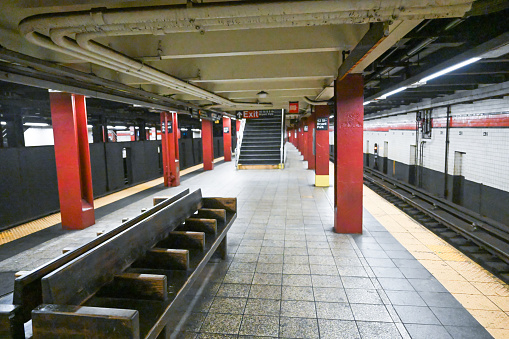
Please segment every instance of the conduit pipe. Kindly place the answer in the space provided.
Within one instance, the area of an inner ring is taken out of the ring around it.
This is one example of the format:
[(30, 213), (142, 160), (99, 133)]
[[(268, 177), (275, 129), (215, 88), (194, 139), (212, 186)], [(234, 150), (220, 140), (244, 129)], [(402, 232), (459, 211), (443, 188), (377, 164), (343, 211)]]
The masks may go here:
[(329, 100), (320, 101), (311, 99), (309, 97), (305, 96), (304, 97), (304, 101), (310, 105), (316, 106), (327, 105), (328, 105), (329, 101)]
[[(157, 35), (176, 32), (192, 31), (281, 27), (386, 21), (396, 19), (416, 19), (454, 17), (462, 16), (471, 9), (473, 0), (451, 0), (447, 6), (443, 6), (441, 0), (411, 0), (405, 1), (405, 7), (401, 7), (401, 1), (397, 0), (380, 1), (376, 0), (352, 1), (298, 1), (255, 3), (246, 4), (237, 2), (216, 4), (202, 4), (189, 8), (182, 6), (163, 6), (146, 8), (108, 9), (101, 11), (91, 11), (38, 15), (24, 19), (19, 25), (20, 31), (28, 40), (40, 46), (94, 63), (122, 73), (131, 74), (154, 83), (161, 85), (222, 105), (236, 108), (247, 106), (261, 108), (272, 107), (267, 104), (237, 103), (171, 76), (91, 40), (99, 36), (110, 36), (145, 34), (153, 34)], [(77, 42), (68, 36), (76, 34)], [(50, 33), (51, 39), (40, 33)]]

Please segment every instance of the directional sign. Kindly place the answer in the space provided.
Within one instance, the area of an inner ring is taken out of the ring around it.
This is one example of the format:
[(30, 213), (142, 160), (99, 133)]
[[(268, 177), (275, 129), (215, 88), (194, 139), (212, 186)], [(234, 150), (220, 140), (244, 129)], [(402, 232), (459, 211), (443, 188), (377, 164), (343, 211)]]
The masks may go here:
[(328, 118), (326, 117), (318, 117), (316, 123), (316, 130), (327, 130), (329, 129), (329, 125)]

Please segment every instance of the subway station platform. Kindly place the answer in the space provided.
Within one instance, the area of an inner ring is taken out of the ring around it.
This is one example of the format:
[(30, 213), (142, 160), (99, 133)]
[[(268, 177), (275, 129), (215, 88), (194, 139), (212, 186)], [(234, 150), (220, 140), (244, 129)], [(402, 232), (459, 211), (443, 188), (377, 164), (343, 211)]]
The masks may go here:
[(313, 187), (314, 173), (305, 169), (305, 164), (295, 148), (288, 143), (288, 158), (285, 170), (235, 170), (233, 162), (217, 164), (212, 171), (202, 172), (183, 181), (180, 187), (154, 189), (136, 199), (126, 200), (128, 204), (99, 218), (94, 226), (81, 231), (63, 231), (23, 252), (6, 259), (4, 249), (7, 244), (0, 246), (0, 278), (3, 285), (16, 271), (30, 270), (59, 255), (65, 247), (74, 247), (95, 237), (97, 233), (119, 226), (122, 218), (132, 218), (151, 205), (153, 196), (174, 195), (187, 187), (192, 191), (201, 188), (204, 196), (238, 197), (238, 216), (228, 235), (228, 260), (211, 262), (191, 291), (187, 308), (177, 315), (183, 319), (173, 335), (177, 338), (245, 338), (269, 337), (292, 338), (476, 338), (509, 338), (509, 290), (507, 286), (365, 187), (363, 235), (346, 235), (333, 233), (333, 189)]

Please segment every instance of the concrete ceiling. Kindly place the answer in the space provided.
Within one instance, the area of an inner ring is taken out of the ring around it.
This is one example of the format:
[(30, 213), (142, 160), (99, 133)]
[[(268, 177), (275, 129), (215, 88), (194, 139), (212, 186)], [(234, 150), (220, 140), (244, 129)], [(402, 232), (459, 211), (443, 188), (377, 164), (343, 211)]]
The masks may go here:
[[(137, 19), (136, 27), (128, 26), (131, 31), (96, 37), (93, 41), (171, 76), (231, 101), (257, 104), (261, 102), (272, 104), (260, 108), (288, 108), (288, 101), (299, 101), (301, 109), (305, 110), (308, 106), (303, 98), (329, 99), (332, 95), (331, 85), (342, 63), (343, 51), (353, 50), (370, 27), (368, 22), (387, 21), (386, 36), (353, 71), (361, 72), (426, 18), (443, 17), (454, 17), (470, 9), (471, 1), (454, 0), (444, 1), (404, 1), (406, 6), (422, 3), (424, 7), (430, 4), (438, 6), (434, 14), (419, 14), (420, 10), (407, 10), (408, 17), (403, 15), (405, 8), (399, 5), (402, 1), (386, 1), (386, 8), (382, 10), (350, 11), (351, 19), (338, 18), (326, 13), (307, 15), (304, 21), (297, 23), (297, 17), (305, 15), (296, 13), (290, 18), (283, 15), (274, 18), (266, 13), (275, 2), (246, 2), (200, 1), (199, 5), (189, 1), (51, 0), (5, 0), (0, 3), (0, 44), (6, 48), (44, 60), (56, 62), (69, 67), (151, 92), (205, 107), (215, 107), (226, 112), (244, 108), (240, 105), (233, 107), (215, 102), (185, 91), (126, 72), (120, 71), (67, 54), (35, 45), (28, 41), (20, 34), (18, 25), (23, 19), (38, 14), (90, 11), (97, 13), (111, 9), (176, 5), (179, 11), (176, 15), (187, 15), (186, 11), (204, 6), (206, 10), (220, 4), (232, 12), (217, 20), (223, 26), (208, 26), (190, 20), (170, 23), (171, 17), (165, 22), (172, 29), (157, 27), (149, 20)], [(243, 8), (235, 5), (253, 4), (260, 14), (246, 23), (236, 22)], [(350, 3), (361, 8), (371, 8), (385, 2), (365, 0), (349, 2), (333, 1), (314, 2), (335, 6)], [(82, 26), (79, 32), (100, 31), (112, 29), (102, 17), (101, 27)], [(306, 5), (313, 2), (305, 1), (285, 2), (279, 3)], [(266, 98), (261, 99), (256, 96), (261, 90), (269, 93)], [(43, 35), (50, 35), (46, 27), (36, 31)], [(73, 43), (77, 36), (75, 31), (68, 35)], [(149, 26), (150, 34), (141, 32), (144, 26)], [(190, 22), (196, 29), (188, 28)], [(245, 108), (257, 108), (256, 104)]]

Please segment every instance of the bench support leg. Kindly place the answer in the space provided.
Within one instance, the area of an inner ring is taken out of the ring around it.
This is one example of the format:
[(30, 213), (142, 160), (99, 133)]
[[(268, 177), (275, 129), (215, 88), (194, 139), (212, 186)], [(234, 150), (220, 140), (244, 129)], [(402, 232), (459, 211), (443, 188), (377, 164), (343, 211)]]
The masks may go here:
[(221, 242), (216, 250), (215, 254), (216, 254), (223, 260), (225, 260), (227, 257), (227, 236), (226, 234), (224, 238)]

